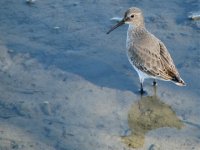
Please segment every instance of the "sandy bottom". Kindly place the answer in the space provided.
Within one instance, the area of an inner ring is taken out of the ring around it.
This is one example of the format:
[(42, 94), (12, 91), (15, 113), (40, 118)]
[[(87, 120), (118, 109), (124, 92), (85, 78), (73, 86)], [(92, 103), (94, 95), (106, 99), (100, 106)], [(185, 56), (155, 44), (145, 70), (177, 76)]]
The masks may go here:
[[(200, 69), (200, 31), (199, 21), (193, 21), (186, 18), (190, 12), (200, 10), (198, 0), (188, 0), (184, 2), (173, 0), (160, 2), (159, 0), (129, 1), (104, 1), (88, 0), (83, 2), (71, 0), (66, 1), (60, 0), (55, 1), (51, 0), (45, 1), (38, 0), (33, 4), (28, 4), (23, 0), (16, 1), (8, 0), (0, 0), (0, 7), (0, 105), (0, 150), (129, 150), (133, 149), (142, 150), (200, 150), (200, 84), (199, 79)], [(151, 80), (145, 81), (145, 88), (148, 94), (141, 97), (138, 93), (138, 76), (127, 60), (125, 52), (126, 26), (119, 28), (109, 35), (104, 34), (114, 23), (109, 19), (116, 16), (121, 17), (126, 9), (131, 6), (140, 7), (144, 12), (147, 28), (163, 41), (167, 46), (182, 77), (187, 82), (187, 87), (179, 87), (169, 82), (159, 81), (156, 88), (152, 87)]]

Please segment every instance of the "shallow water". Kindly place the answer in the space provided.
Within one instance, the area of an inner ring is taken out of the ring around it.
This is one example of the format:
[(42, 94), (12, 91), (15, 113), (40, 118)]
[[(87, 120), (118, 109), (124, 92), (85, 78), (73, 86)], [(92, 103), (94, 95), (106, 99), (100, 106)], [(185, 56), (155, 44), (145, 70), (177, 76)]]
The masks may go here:
[[(198, 0), (179, 1), (174, 0), (161, 2), (157, 0), (131, 1), (103, 1), (87, 0), (83, 2), (70, 0), (66, 1), (59, 0), (37, 1), (33, 4), (26, 4), (24, 0), (17, 1), (7, 0), (0, 0), (0, 90), (0, 149), (5, 150), (9, 149), (20, 150), (91, 150), (126, 150), (133, 149), (144, 150), (148, 149), (173, 150), (179, 149), (184, 150), (200, 149), (200, 109), (199, 93), (200, 89), (199, 77), (200, 71), (200, 30), (198, 21), (193, 21), (187, 18), (189, 13), (200, 9)], [(113, 17), (121, 17), (126, 9), (131, 6), (140, 7), (144, 12), (147, 28), (164, 42), (168, 48), (181, 75), (187, 84), (187, 87), (178, 87), (172, 83), (160, 81), (158, 83), (156, 94), (150, 80), (145, 81), (144, 87), (148, 94), (142, 97), (138, 93), (139, 84), (137, 75), (129, 63), (125, 53), (125, 43), (127, 26), (119, 28), (109, 35), (105, 34), (114, 23), (109, 20)]]
[(157, 95), (156, 88), (155, 86), (155, 93), (151, 96), (141, 96), (139, 100), (134, 103), (131, 107), (128, 113), (128, 124), (131, 131), (131, 134), (122, 137), (122, 139), (127, 146), (134, 148), (138, 148), (143, 147), (145, 140), (145, 134), (146, 134), (150, 131), (155, 130), (159, 128), (163, 128), (165, 127), (181, 129), (184, 127), (183, 123), (177, 116), (170, 106), (164, 103), (163, 99), (162, 101)]

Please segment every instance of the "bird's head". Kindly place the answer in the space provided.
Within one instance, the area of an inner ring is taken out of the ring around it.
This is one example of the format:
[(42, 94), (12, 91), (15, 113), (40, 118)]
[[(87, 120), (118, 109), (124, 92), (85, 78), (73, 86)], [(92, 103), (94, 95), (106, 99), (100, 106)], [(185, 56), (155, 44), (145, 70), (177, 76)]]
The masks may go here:
[(118, 27), (124, 24), (134, 25), (132, 26), (137, 27), (143, 27), (144, 25), (144, 20), (142, 11), (138, 8), (136, 7), (132, 7), (130, 8), (126, 11), (122, 20), (117, 24), (110, 29), (107, 33), (108, 34)]

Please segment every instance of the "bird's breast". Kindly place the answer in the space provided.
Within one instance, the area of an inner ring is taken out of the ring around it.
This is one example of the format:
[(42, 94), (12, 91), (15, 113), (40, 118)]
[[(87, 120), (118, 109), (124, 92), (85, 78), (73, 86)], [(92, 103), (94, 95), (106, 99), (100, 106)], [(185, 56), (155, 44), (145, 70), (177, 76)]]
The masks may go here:
[(144, 29), (137, 30), (129, 27), (128, 31), (127, 31), (126, 48), (128, 50), (132, 49), (133, 50), (137, 50), (135, 51), (140, 50), (147, 49), (153, 53), (156, 52), (160, 51), (159, 50), (159, 40), (154, 36), (146, 30)]

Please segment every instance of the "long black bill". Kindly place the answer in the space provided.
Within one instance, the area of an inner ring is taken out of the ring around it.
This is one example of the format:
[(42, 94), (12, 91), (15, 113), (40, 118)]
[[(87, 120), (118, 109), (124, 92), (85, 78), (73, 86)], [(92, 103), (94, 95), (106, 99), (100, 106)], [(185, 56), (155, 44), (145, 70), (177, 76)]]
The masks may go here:
[(117, 24), (110, 29), (107, 33), (108, 34), (118, 27), (124, 24), (125, 24), (124, 18), (123, 20), (122, 20)]

